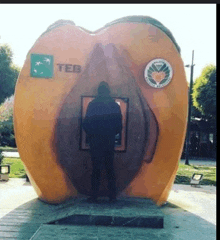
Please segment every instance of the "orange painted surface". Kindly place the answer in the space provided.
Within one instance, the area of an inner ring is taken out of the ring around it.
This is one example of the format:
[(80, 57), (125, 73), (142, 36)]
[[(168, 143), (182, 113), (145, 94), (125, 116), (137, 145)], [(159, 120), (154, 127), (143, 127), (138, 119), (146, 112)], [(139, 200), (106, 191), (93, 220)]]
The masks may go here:
[[(73, 196), (77, 196), (77, 191), (69, 179), (64, 169), (57, 160), (55, 151), (53, 147), (54, 139), (53, 133), (56, 125), (56, 119), (65, 98), (76, 83), (80, 74), (61, 72), (57, 69), (57, 64), (68, 64), (85, 66), (90, 52), (96, 43), (108, 44), (113, 43), (121, 54), (125, 58), (144, 97), (157, 120), (159, 128), (159, 134), (155, 153), (151, 162), (147, 163), (143, 160), (139, 172), (122, 193), (131, 196), (152, 198), (159, 206), (166, 201), (174, 181), (185, 137), (187, 117), (187, 84), (182, 60), (173, 43), (165, 33), (150, 24), (140, 23), (119, 23), (99, 30), (94, 34), (89, 33), (74, 25), (67, 25), (55, 28), (39, 38), (29, 52), (19, 77), (16, 87), (14, 113), (15, 135), (20, 156), (26, 167), (32, 183), (41, 200), (51, 203), (59, 203)], [(144, 71), (147, 64), (155, 58), (162, 58), (169, 62), (173, 70), (173, 76), (171, 82), (166, 86), (160, 89), (156, 89), (148, 85), (144, 78)], [(30, 77), (30, 57), (31, 53), (54, 55), (54, 77), (46, 79)]]

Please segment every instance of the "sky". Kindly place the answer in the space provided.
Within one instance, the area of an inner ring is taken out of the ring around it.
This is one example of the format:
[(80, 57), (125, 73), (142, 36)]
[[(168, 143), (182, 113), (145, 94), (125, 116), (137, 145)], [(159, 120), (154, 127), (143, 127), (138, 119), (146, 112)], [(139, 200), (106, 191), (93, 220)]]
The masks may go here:
[[(216, 64), (216, 4), (0, 4), (0, 44), (8, 44), (11, 48), (14, 56), (13, 63), (21, 67), (23, 66), (27, 54), (37, 39), (47, 28), (51, 24), (60, 19), (68, 20), (72, 20), (76, 25), (92, 31), (94, 31), (102, 27), (106, 24), (112, 21), (122, 17), (134, 15), (143, 15), (152, 17), (159, 21), (171, 31), (181, 49), (181, 56), (185, 65), (192, 63), (192, 52), (194, 49), (194, 73), (193, 77), (194, 81), (200, 75), (203, 68), (209, 64)], [(189, 81), (190, 75), (190, 68), (185, 68), (187, 80)]]

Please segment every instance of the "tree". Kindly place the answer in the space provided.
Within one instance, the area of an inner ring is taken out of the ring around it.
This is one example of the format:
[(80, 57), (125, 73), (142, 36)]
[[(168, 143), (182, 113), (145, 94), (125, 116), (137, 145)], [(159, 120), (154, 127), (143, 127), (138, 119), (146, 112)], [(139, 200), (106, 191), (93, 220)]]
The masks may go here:
[(12, 51), (8, 45), (4, 45), (0, 46), (0, 104), (8, 97), (14, 94), (15, 85), (20, 71), (19, 67), (15, 66), (12, 61), (13, 59), (13, 55)]
[(212, 65), (207, 65), (202, 71), (201, 75), (195, 81), (193, 88), (192, 98), (193, 100), (193, 105), (195, 108), (194, 114), (195, 114), (201, 118), (206, 126), (208, 127), (210, 131), (214, 133), (213, 138), (214, 151), (215, 151), (216, 141), (216, 87), (216, 66)]
[(195, 80), (195, 83), (193, 87), (193, 95), (192, 93), (194, 107), (198, 109), (199, 111), (203, 116), (204, 117), (208, 119), (216, 119), (216, 67), (213, 65), (208, 65), (208, 66), (204, 68), (202, 72), (200, 77)]

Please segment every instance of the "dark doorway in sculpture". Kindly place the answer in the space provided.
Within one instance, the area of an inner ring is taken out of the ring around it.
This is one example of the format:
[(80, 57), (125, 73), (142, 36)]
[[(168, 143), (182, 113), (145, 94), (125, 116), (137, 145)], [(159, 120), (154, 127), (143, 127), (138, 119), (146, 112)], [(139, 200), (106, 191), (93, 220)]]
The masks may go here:
[[(123, 128), (120, 134), (116, 135), (115, 138), (115, 151), (118, 152), (125, 152), (127, 148), (127, 131), (128, 117), (129, 99), (127, 98), (116, 98), (114, 97), (116, 103), (118, 103), (121, 109), (122, 114), (122, 118)], [(80, 150), (89, 150), (88, 138), (87, 137), (85, 132), (82, 128), (82, 122), (85, 116), (88, 105), (95, 97), (96, 96), (81, 96), (81, 118), (80, 137)]]

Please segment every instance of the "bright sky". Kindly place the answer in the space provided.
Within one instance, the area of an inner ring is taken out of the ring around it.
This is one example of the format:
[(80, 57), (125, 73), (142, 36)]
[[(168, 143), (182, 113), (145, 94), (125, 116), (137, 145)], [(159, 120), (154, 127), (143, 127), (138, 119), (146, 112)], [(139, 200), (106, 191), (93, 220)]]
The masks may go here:
[[(200, 75), (203, 68), (208, 64), (212, 64), (216, 65), (216, 4), (0, 4), (0, 44), (6, 43), (10, 45), (14, 54), (14, 63), (19, 66), (22, 67), (28, 52), (36, 40), (47, 28), (51, 24), (60, 19), (71, 20), (77, 25), (92, 31), (94, 31), (102, 27), (106, 24), (121, 17), (135, 15), (143, 15), (155, 18), (171, 31), (181, 49), (181, 55), (185, 65), (192, 63), (192, 50), (194, 50), (194, 79)], [(186, 67), (186, 75), (189, 80), (190, 77), (190, 69)]]

